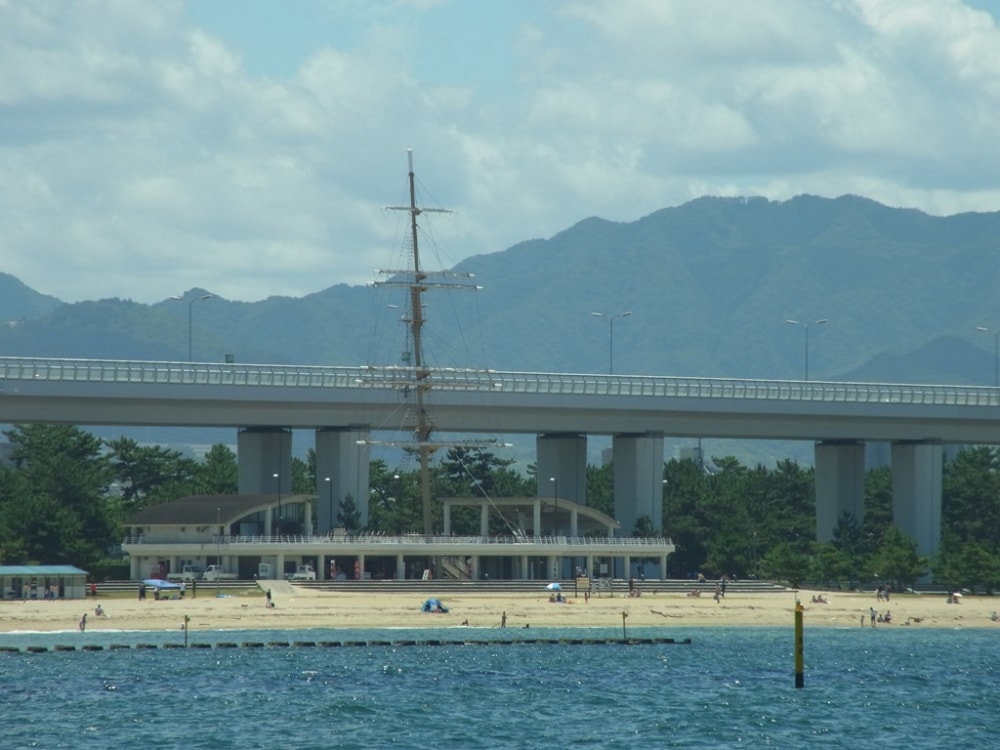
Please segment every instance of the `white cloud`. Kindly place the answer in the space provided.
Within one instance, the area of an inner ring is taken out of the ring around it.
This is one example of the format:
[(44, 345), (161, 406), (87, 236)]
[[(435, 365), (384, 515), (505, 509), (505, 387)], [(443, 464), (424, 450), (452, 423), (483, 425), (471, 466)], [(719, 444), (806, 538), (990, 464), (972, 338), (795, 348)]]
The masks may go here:
[[(4, 227), (4, 271), (65, 300), (118, 296), (152, 302), (197, 286), (236, 300), (307, 294), (337, 283), (364, 284), (376, 268), (389, 266), (400, 224), (378, 207), (406, 201), (405, 148), (414, 147), (422, 197), (460, 212), (433, 227), (443, 263), (501, 250), (521, 240), (553, 234), (589, 215), (624, 221), (705, 194), (760, 194), (781, 200), (803, 192), (832, 196), (849, 192), (937, 213), (1000, 209), (995, 133), (1000, 127), (1000, 33), (996, 18), (954, 0), (757, 0), (753, 3), (673, 0), (576, 0), (572, 3), (491, 2), (480, 6), (491, 22), (447, 27), (467, 7), (446, 3), (330, 3), (316, 22), (331, 24), (330, 38), (303, 50), (288, 74), (249, 73), (243, 60), (257, 51), (247, 39), (195, 24), (181, 0), (137, 3), (120, 0), (0, 2), (0, 219)], [(283, 30), (261, 24), (254, 42), (265, 46)], [(482, 49), (473, 67), (460, 55)], [(311, 12), (292, 3), (285, 14)]]

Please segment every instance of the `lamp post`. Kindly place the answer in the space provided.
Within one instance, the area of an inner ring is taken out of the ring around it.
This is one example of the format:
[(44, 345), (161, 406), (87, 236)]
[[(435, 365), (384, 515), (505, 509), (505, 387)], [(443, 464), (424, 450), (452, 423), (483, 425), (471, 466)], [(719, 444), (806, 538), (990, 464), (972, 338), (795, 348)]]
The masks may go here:
[(994, 331), (987, 327), (977, 326), (976, 330), (981, 332), (994, 333), (995, 342), (994, 359), (994, 383), (995, 387), (1000, 387), (1000, 330)]
[(786, 319), (786, 323), (803, 327), (805, 332), (804, 343), (804, 380), (809, 382), (809, 330), (812, 326), (821, 325), (828, 323), (828, 319), (823, 318), (807, 323), (792, 319)]
[(598, 312), (591, 312), (592, 316), (600, 318), (607, 318), (609, 322), (609, 374), (613, 374), (614, 370), (613, 364), (614, 352), (614, 322), (619, 319), (628, 317), (632, 315), (632, 311), (626, 311), (615, 314), (609, 314)]
[(179, 296), (172, 296), (168, 299), (179, 301), (186, 301), (188, 305), (188, 362), (193, 361), (193, 350), (192, 346), (193, 330), (193, 307), (195, 302), (209, 299), (214, 296), (210, 294), (206, 294), (197, 297), (193, 297), (189, 299)]
[(220, 566), (216, 574), (216, 597), (219, 598), (220, 594), (221, 564), (221, 540), (222, 536), (221, 513), (221, 508), (217, 506), (217, 564)]
[(330, 523), (330, 533), (332, 536), (335, 522), (334, 516), (333, 495), (332, 478), (328, 476), (323, 479), (327, 484), (329, 495)]
[(281, 492), (280, 477), (279, 473), (272, 473), (276, 483), (277, 499), (277, 527), (276, 531), (278, 536), (280, 537), (281, 531), (282, 516), (281, 499)]

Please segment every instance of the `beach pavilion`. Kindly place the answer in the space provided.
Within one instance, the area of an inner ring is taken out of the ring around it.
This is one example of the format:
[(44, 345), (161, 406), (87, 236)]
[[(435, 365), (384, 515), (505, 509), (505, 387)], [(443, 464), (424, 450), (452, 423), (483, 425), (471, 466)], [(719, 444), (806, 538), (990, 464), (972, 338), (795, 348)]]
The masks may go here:
[[(476, 580), (481, 578), (539, 580), (570, 578), (583, 571), (593, 577), (628, 577), (665, 570), (667, 557), (675, 550), (671, 540), (660, 537), (622, 537), (618, 522), (600, 511), (561, 498), (539, 497), (487, 499), (479, 498), (443, 498), (444, 530), (441, 535), (366, 533), (352, 533), (340, 528), (317, 534), (312, 521), (316, 495), (198, 495), (144, 508), (129, 519), (122, 550), (129, 556), (132, 580), (165, 576), (188, 565), (198, 570), (214, 564), (241, 579), (289, 577), (309, 565), (319, 580), (376, 578), (399, 579), (428, 577)], [(451, 534), (452, 514), (458, 508), (472, 508), (480, 520), (479, 535)], [(490, 520), (502, 516), (508, 533), (490, 535)]]
[(86, 598), (88, 572), (71, 565), (0, 565), (0, 596), (5, 599), (53, 599), (57, 598), (76, 599)]

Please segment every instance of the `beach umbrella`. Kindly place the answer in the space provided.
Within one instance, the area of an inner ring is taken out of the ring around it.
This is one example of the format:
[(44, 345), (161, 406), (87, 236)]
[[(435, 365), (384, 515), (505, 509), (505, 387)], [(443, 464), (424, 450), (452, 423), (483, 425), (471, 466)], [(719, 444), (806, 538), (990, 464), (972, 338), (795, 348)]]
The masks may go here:
[(561, 591), (561, 584), (557, 582), (553, 582), (545, 586), (546, 590)]

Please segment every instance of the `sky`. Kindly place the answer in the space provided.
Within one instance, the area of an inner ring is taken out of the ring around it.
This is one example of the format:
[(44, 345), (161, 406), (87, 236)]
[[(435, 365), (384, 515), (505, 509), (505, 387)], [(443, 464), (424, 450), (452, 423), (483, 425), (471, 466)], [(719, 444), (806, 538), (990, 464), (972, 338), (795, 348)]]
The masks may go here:
[(0, 270), (66, 302), (117, 297), (149, 304), (201, 289), (231, 300), (254, 301), (274, 296), (302, 297), (338, 284), (368, 285), (379, 268), (396, 268), (405, 242), (407, 215), (383, 207), (408, 203), (407, 150), (412, 148), (421, 206), (454, 209), (455, 214), (422, 216), (424, 268), (447, 268), (470, 256), (499, 252), (521, 241), (551, 236), (592, 215), (624, 223), (703, 195), (790, 198), (803, 193), (831, 197), (850, 193), (939, 215), (1000, 209), (1000, 0), (335, 0), (0, 0)]

